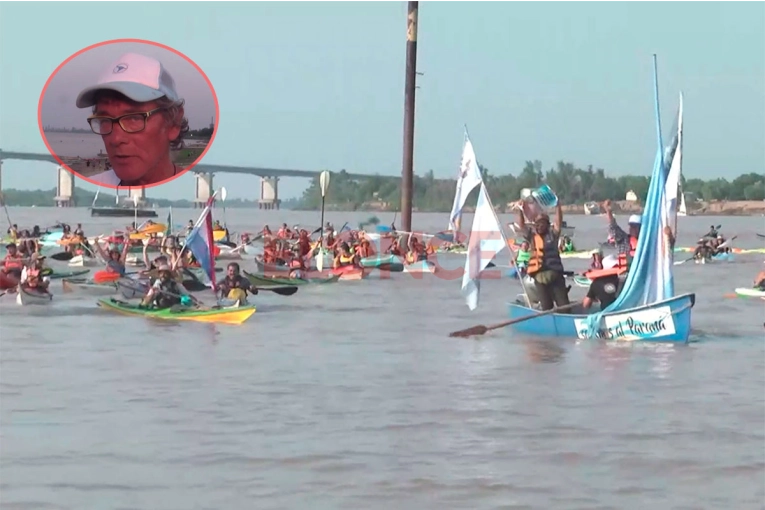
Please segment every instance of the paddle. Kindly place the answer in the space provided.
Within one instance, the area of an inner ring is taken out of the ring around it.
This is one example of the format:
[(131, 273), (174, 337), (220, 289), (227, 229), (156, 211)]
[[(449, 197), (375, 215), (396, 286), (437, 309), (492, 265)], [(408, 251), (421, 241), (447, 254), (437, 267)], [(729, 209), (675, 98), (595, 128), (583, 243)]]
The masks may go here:
[(67, 261), (71, 260), (74, 256), (73, 253), (69, 252), (60, 252), (58, 253), (52, 254), (50, 258), (54, 260), (61, 261)]
[(450, 333), (448, 337), (454, 337), (467, 338), (471, 336), (481, 336), (490, 331), (529, 320), (539, 317), (553, 314), (562, 311), (571, 309), (582, 304), (582, 302), (576, 302), (549, 310), (534, 314), (514, 319), (490, 326), (481, 325), (477, 325), (467, 329)]
[(225, 203), (227, 196), (227, 190), (225, 187), (221, 187), (220, 192), (220, 198), (223, 208), (223, 224), (225, 229), (227, 225), (226, 216), (226, 210)]
[(325, 202), (326, 194), (330, 180), (330, 174), (327, 170), (321, 172), (320, 179), (321, 203), (321, 216), (319, 246), (318, 257), (316, 261), (316, 265), (319, 272), (323, 271), (324, 261), (323, 239), (324, 233), (324, 220)]

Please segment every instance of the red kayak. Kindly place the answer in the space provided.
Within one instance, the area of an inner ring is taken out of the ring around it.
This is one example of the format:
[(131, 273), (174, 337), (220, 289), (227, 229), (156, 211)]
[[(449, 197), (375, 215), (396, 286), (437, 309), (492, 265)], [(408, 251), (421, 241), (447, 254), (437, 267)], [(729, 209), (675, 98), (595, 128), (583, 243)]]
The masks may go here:
[(19, 279), (12, 275), (4, 273), (5, 272), (0, 272), (0, 290), (6, 290), (14, 288), (18, 285)]

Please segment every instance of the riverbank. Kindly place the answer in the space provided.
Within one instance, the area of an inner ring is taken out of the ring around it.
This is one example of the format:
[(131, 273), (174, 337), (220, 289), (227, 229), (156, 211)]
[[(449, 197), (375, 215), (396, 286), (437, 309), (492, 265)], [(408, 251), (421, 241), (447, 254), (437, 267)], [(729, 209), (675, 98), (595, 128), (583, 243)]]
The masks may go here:
[[(765, 214), (765, 201), (715, 201), (711, 202), (696, 202), (688, 206), (688, 215), (699, 216), (759, 216)], [(634, 214), (642, 212), (643, 206), (634, 202), (624, 201), (619, 201), (612, 204), (613, 211), (618, 214)], [(570, 215), (585, 214), (584, 205), (567, 205), (563, 207), (564, 214)]]

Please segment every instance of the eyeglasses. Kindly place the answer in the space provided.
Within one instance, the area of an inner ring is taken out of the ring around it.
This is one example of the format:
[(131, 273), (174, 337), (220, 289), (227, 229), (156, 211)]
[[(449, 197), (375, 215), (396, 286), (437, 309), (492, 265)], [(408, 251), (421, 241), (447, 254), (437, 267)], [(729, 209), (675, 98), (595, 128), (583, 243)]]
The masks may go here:
[(143, 131), (146, 127), (146, 123), (149, 117), (157, 112), (168, 109), (166, 107), (161, 107), (146, 112), (126, 114), (115, 118), (103, 116), (91, 116), (87, 120), (93, 132), (100, 135), (107, 135), (111, 133), (115, 122), (119, 124), (123, 131), (127, 133), (135, 133)]

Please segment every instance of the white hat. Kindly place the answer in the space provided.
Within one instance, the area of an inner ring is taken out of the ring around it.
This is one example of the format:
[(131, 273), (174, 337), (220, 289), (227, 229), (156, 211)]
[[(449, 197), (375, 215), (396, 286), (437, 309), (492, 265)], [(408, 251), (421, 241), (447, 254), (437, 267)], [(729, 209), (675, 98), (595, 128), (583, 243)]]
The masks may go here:
[(97, 83), (81, 91), (76, 100), (76, 106), (81, 109), (96, 105), (95, 96), (97, 91), (104, 90), (114, 90), (139, 103), (148, 102), (164, 97), (174, 101), (179, 99), (175, 86), (174, 80), (160, 62), (154, 58), (133, 53), (128, 53), (123, 55), (113, 63), (101, 76)]
[(633, 225), (641, 225), (642, 221), (642, 219), (640, 215), (631, 215), (628, 220), (628, 224)]

